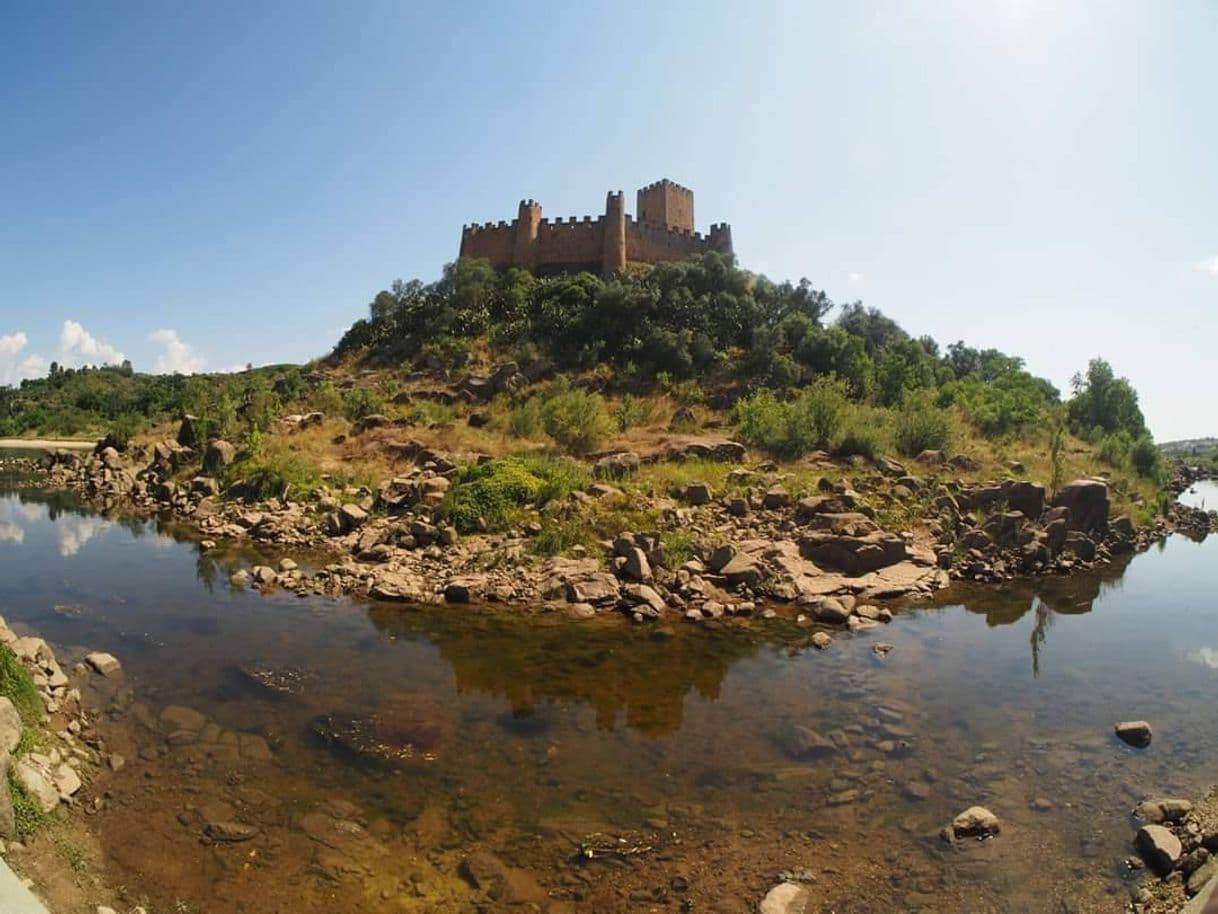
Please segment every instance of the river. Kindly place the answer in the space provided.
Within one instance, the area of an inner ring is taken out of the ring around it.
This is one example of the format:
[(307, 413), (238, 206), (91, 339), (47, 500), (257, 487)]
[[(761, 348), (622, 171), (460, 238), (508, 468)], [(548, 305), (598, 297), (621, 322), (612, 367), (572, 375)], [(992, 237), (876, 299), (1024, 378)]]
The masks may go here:
[[(63, 495), (24, 490), (11, 478), (0, 495), (0, 615), (43, 634), (67, 657), (86, 648), (110, 651), (123, 661), (128, 690), (114, 703), (112, 738), (130, 761), (105, 782), (112, 798), (93, 820), (106, 853), (106, 876), (161, 911), (473, 911), (476, 894), (459, 874), (463, 860), (486, 851), (514, 867), (497, 903), (538, 898), (549, 911), (750, 911), (782, 872), (810, 882), (817, 912), (1042, 912), (1124, 910), (1135, 877), (1122, 862), (1131, 854), (1133, 804), (1150, 794), (1196, 797), (1218, 780), (1218, 538), (1197, 543), (1178, 535), (1121, 565), (1065, 579), (950, 590), (937, 604), (905, 607), (891, 625), (814, 650), (806, 631), (787, 621), (736, 623), (721, 630), (511, 618), (464, 609), (423, 609), (232, 589), (229, 574), (259, 557), (250, 549), (204, 555), (189, 538), (154, 522), (108, 520)], [(992, 808), (1004, 825), (997, 839), (948, 847), (937, 831), (973, 803)], [(199, 824), (211, 813), (258, 827), (254, 840), (235, 844), (201, 842)], [(155, 721), (169, 705), (188, 706), (209, 719), (203, 731), (167, 737)], [(1145, 751), (1126, 747), (1112, 735), (1115, 721), (1150, 720), (1155, 740)], [(351, 735), (370, 733), (399, 753), (389, 764), (351, 753)], [(1218, 506), (1218, 486), (1204, 482), (1190, 498)], [(249, 735), (265, 739), (270, 761), (245, 751)]]

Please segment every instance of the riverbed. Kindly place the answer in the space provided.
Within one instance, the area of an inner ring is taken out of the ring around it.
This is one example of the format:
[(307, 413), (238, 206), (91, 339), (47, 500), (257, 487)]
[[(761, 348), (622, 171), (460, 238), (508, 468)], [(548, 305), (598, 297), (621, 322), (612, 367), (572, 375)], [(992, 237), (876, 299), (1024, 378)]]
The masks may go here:
[[(733, 621), (722, 628), (636, 626), (624, 620), (514, 619), (464, 608), (421, 608), (233, 589), (231, 570), (278, 558), (243, 549), (205, 554), (187, 536), (151, 521), (108, 519), (59, 494), (23, 490), (11, 479), (0, 499), (0, 616), (36, 631), (70, 654), (75, 645), (110, 651), (122, 660), (129, 691), (112, 709), (112, 739), (129, 761), (105, 781), (111, 797), (93, 820), (105, 851), (107, 879), (160, 911), (470, 911), (497, 884), (496, 910), (749, 912), (781, 875), (809, 883), (817, 912), (1043, 912), (1124, 910), (1135, 877), (1130, 868), (1133, 804), (1149, 794), (1197, 796), (1218, 780), (1218, 544), (1176, 536), (1125, 563), (1094, 573), (993, 587), (954, 587), (936, 603), (901, 607), (894, 623), (814, 650), (809, 631), (784, 620)], [(995, 811), (1004, 829), (996, 839), (948, 846), (937, 833), (954, 814), (976, 803)], [(211, 840), (199, 825), (217, 809), (257, 831), (248, 841)], [(1150, 720), (1155, 740), (1144, 751), (1125, 746), (1112, 734), (1115, 721)], [(472, 888), (469, 860), (487, 856), (508, 875)], [(201, 728), (161, 722), (167, 705), (199, 711)], [(1189, 498), (1218, 506), (1218, 486), (1203, 482)], [(370, 732), (381, 751), (361, 751), (356, 736)]]

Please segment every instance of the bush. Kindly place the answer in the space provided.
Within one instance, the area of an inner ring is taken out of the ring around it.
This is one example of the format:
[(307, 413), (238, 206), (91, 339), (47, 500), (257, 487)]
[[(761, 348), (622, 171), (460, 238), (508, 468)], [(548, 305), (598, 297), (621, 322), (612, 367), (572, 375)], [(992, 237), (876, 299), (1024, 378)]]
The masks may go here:
[(615, 430), (614, 422), (610, 416), (603, 398), (597, 394), (578, 389), (569, 389), (553, 395), (543, 406), (542, 419), (546, 433), (565, 450), (580, 457), (597, 449)]
[(878, 415), (868, 415), (857, 411), (846, 423), (833, 449), (835, 455), (845, 457), (859, 455), (873, 460), (885, 449), (886, 435), (885, 430), (878, 420)]
[(367, 388), (354, 388), (344, 392), (342, 396), (343, 406), (343, 411), (348, 419), (354, 421), (379, 412), (384, 404), (384, 399), (376, 392)]
[(1128, 466), (1134, 442), (1126, 431), (1121, 430), (1105, 436), (1101, 433), (1098, 439), (1099, 445), (1097, 457), (1103, 462), (1115, 468), (1122, 468)]
[(589, 478), (583, 467), (570, 461), (530, 457), (507, 457), (464, 468), (436, 510), (436, 517), (450, 522), (465, 534), (484, 528), (493, 529), (504, 527), (519, 509), (529, 505), (539, 507), (587, 484)]
[(1142, 436), (1135, 441), (1130, 451), (1130, 459), (1132, 467), (1137, 474), (1144, 477), (1155, 477), (1159, 473), (1161, 460), (1159, 451), (1150, 436)]
[(321, 485), (322, 480), (319, 469), (300, 457), (293, 455), (272, 455), (240, 460), (225, 468), (221, 478), (225, 490), (248, 501), (259, 501), (283, 497), (287, 498), (300, 497)]
[(539, 396), (533, 396), (511, 410), (509, 421), (509, 426), (513, 435), (520, 438), (531, 439), (538, 437), (543, 429), (543, 399)]
[(800, 457), (816, 449), (829, 449), (836, 441), (848, 408), (844, 385), (835, 379), (820, 378), (790, 401), (780, 401), (771, 390), (763, 390), (737, 403), (736, 416), (741, 437), (747, 442), (778, 458), (791, 459)]
[(913, 457), (925, 450), (945, 451), (951, 440), (951, 423), (948, 413), (923, 401), (911, 399), (897, 412), (894, 425), (894, 444), (898, 452), (905, 456)]
[(653, 408), (651, 402), (645, 399), (637, 398), (630, 394), (626, 394), (614, 411), (613, 416), (619, 431), (624, 433), (633, 427), (649, 422), (653, 415)]

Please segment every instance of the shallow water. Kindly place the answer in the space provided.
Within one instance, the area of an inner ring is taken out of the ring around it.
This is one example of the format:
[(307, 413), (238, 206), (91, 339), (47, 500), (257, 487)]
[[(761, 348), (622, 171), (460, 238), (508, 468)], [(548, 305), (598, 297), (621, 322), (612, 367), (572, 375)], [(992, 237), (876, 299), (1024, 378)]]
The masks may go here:
[[(115, 800), (97, 818), (112, 881), (166, 909), (206, 911), (473, 910), (474, 893), (455, 873), (467, 853), (485, 849), (528, 872), (561, 910), (749, 911), (784, 870), (813, 880), (815, 911), (1120, 911), (1126, 906), (1132, 806), (1146, 794), (1196, 795), (1218, 779), (1218, 544), (1175, 537), (1121, 567), (1068, 579), (951, 591), (939, 605), (906, 608), (890, 626), (816, 650), (790, 620), (736, 624), (721, 630), (506, 618), (459, 609), (411, 609), (280, 593), (265, 596), (228, 587), (229, 571), (255, 557), (249, 552), (210, 557), (151, 522), (114, 522), (46, 493), (0, 495), (0, 615), (36, 630), (67, 653), (84, 646), (111, 651), (122, 660), (132, 695), (117, 704), (115, 741), (132, 761), (106, 783)], [(196, 708), (225, 730), (262, 735), (274, 751), (271, 763), (209, 754), (197, 744), (165, 749), (165, 735), (133, 724), (174, 703)], [(393, 765), (372, 764), (318, 738), (312, 724), (325, 716), (376, 720), (379, 737), (415, 751)], [(178, 813), (215, 800), (263, 831), (249, 843), (206, 845)], [(936, 835), (941, 825), (975, 802), (999, 814), (1005, 830), (996, 840), (950, 849)], [(341, 840), (317, 839), (316, 810), (337, 799), (356, 804), (364, 815)], [(1149, 719), (1156, 734), (1149, 750), (1130, 750), (1111, 735), (1116, 720)], [(620, 836), (638, 854), (601, 856), (601, 838), (580, 845), (590, 832)], [(249, 673), (290, 673), (291, 695), (260, 686)], [(797, 728), (810, 728), (840, 746), (818, 751)], [(1218, 505), (1218, 486), (1202, 484), (1196, 496)], [(895, 646), (885, 660), (871, 650), (881, 640)]]

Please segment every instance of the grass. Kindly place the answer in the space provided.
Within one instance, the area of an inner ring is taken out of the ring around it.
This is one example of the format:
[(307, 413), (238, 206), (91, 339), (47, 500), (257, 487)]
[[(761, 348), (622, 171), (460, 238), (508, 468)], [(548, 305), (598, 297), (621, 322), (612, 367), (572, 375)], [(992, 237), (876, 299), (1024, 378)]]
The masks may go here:
[(42, 717), (43, 705), (36, 686), (30, 676), (11, 649), (6, 645), (0, 645), (0, 695), (9, 698), (15, 706), (27, 728), (38, 723)]
[(74, 872), (79, 873), (84, 872), (88, 867), (88, 854), (84, 847), (67, 836), (57, 834), (52, 840), (64, 860)]
[(23, 838), (30, 836), (40, 829), (46, 821), (47, 817), (36, 799), (30, 796), (16, 778), (15, 773), (10, 769), (8, 776), (8, 788), (11, 796), (17, 832)]

